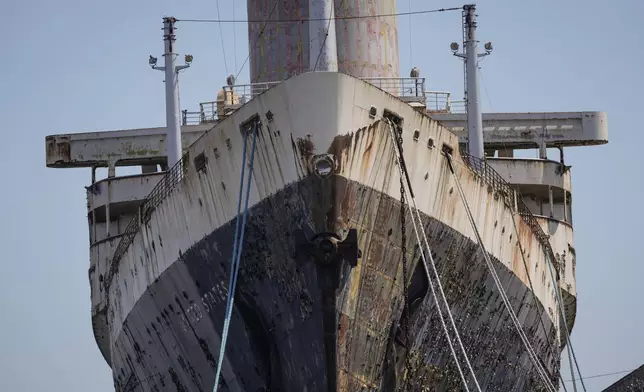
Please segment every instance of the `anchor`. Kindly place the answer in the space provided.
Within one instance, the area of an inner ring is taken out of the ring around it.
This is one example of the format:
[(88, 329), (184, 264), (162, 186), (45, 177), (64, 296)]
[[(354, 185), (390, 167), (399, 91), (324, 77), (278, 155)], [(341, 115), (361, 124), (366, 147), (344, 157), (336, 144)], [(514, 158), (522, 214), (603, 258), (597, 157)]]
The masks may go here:
[(353, 228), (348, 231), (344, 241), (338, 234), (331, 232), (323, 232), (315, 234), (309, 240), (303, 230), (299, 230), (296, 235), (296, 242), (298, 250), (314, 256), (316, 261), (322, 265), (328, 266), (337, 264), (342, 260), (346, 261), (353, 267), (357, 266), (358, 259), (361, 258), (361, 252), (358, 246), (357, 230)]

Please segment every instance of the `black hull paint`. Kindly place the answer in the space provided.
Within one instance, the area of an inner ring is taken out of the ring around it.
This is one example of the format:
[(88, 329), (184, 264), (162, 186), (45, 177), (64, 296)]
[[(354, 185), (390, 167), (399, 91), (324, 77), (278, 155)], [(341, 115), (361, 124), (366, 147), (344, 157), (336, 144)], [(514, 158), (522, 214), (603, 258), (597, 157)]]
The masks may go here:
[[(417, 263), (409, 290), (410, 306), (410, 343), (398, 327), (402, 313), (399, 203), (386, 195), (339, 177), (323, 180), (311, 176), (262, 201), (250, 210), (234, 309), (223, 370), (221, 391), (401, 391), (405, 346), (410, 346), (411, 375), (406, 391), (461, 391), (459, 377), (444, 336), (422, 268)], [(212, 391), (226, 299), (235, 221), (230, 221), (197, 243), (150, 285), (129, 314), (111, 353), (116, 391)], [(503, 305), (476, 244), (445, 224), (425, 216), (423, 220), (451, 308), (483, 391), (518, 391), (541, 390), (537, 376)], [(557, 373), (559, 362), (552, 325), (541, 304), (518, 278), (495, 259), (498, 273), (537, 353), (549, 371)], [(347, 261), (328, 266), (321, 265), (312, 254), (296, 246), (303, 226), (307, 227), (307, 234), (357, 228), (362, 256), (355, 268)], [(414, 240), (408, 235), (409, 260), (415, 265), (419, 259)], [(360, 284), (352, 292), (350, 282), (360, 276)], [(539, 318), (550, 332), (545, 337)], [(413, 233), (408, 215), (408, 233)]]

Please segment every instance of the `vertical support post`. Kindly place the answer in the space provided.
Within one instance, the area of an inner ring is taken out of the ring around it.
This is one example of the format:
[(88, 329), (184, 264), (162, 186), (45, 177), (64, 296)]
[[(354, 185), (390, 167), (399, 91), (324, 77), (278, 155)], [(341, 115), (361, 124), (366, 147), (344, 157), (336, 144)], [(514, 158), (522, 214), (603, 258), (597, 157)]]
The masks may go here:
[(539, 142), (539, 159), (547, 159), (547, 146), (545, 141), (542, 137)]
[(181, 139), (179, 108), (178, 79), (178, 73), (176, 69), (176, 62), (177, 54), (175, 51), (175, 43), (176, 39), (175, 30), (175, 25), (176, 19), (171, 17), (164, 17), (164, 39), (165, 49), (164, 53), (165, 67), (164, 65), (165, 77), (166, 111), (167, 134), (166, 141), (166, 145), (168, 157), (168, 166), (172, 167), (180, 160), (182, 146)]
[(564, 188), (564, 221), (567, 222), (568, 222), (568, 193)]
[(475, 5), (464, 5), (464, 20), (465, 38), (464, 47), (466, 67), (467, 109), (468, 143), (468, 150), (469, 154), (480, 159), (484, 159), (483, 133), (482, 118), (480, 104), (479, 79), (477, 70), (478, 66), (478, 61), (476, 33), (477, 22), (476, 21), (476, 9)]
[(96, 216), (95, 209), (93, 209), (91, 213), (91, 220), (92, 222), (90, 230), (91, 234), (90, 243), (90, 245), (93, 245), (96, 241)]
[(552, 186), (550, 186), (548, 187), (549, 193), (549, 209), (550, 207), (549, 217), (552, 218), (554, 217), (554, 208), (553, 191)]
[(309, 22), (309, 33), (311, 38), (309, 45), (309, 69), (312, 71), (322, 71), (337, 72), (338, 68), (337, 59), (337, 49), (334, 4), (333, 0), (309, 0), (309, 12), (311, 20)]
[(115, 172), (115, 168), (116, 162), (112, 161), (111, 161), (109, 162), (108, 163), (108, 178), (112, 178), (116, 176)]
[(176, 32), (175, 24), (177, 19), (170, 17), (163, 17), (164, 29), (164, 66), (156, 66), (157, 58), (150, 56), (149, 63), (152, 69), (164, 71), (165, 75), (166, 117), (167, 134), (166, 137), (166, 147), (168, 159), (167, 165), (169, 168), (175, 165), (180, 159), (182, 155), (181, 128), (181, 117), (179, 107), (178, 71), (189, 67), (192, 60), (192, 55), (185, 55), (185, 65), (177, 66), (176, 61), (178, 55), (175, 50)]
[(108, 179), (107, 184), (107, 202), (105, 206), (105, 210), (106, 230), (106, 238), (110, 238), (111, 215), (110, 211), (111, 199), (111, 179)]
[(515, 212), (518, 212), (518, 207), (517, 192), (515, 191), (513, 191), (513, 196), (514, 208)]
[(459, 49), (459, 43), (453, 42), (450, 46), (454, 55), (465, 61), (465, 93), (467, 117), (467, 124), (468, 136), (467, 145), (469, 155), (477, 158), (481, 160), (485, 159), (482, 118), (480, 102), (478, 66), (479, 60), (492, 52), (492, 45), (489, 41), (484, 45), (485, 53), (477, 53), (478, 42), (476, 38), (476, 6), (472, 4), (463, 6), (463, 37), (464, 43), (463, 53), (456, 53)]

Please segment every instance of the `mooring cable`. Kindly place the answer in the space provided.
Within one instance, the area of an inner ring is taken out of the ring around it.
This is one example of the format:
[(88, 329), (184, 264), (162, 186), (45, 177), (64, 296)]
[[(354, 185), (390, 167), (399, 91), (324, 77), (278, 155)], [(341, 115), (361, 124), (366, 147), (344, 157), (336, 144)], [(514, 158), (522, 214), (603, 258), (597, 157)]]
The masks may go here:
[(465, 390), (469, 392), (469, 387), (463, 372), (446, 324), (442, 312), (431, 275), (430, 275), (425, 256), (425, 252), (422, 248), (422, 244), (416, 224), (416, 219), (418, 219), (425, 241), (424, 241), (436, 278), (450, 321), (469, 369), (475, 382), (478, 392), (482, 391), (461, 340), (443, 290), (439, 275), (436, 269), (431, 250), (424, 231), (418, 211), (413, 192), (405, 164), (404, 157), (396, 147), (396, 139), (394, 127), (389, 119), (385, 119), (390, 130), (391, 137), (393, 141), (393, 148), (399, 163), (398, 166), (401, 177), (406, 179), (407, 187), (410, 188), (408, 198), (412, 200), (413, 206), (417, 213), (416, 216), (412, 210), (412, 206), (408, 204), (408, 208), (412, 219), (412, 223), (417, 242), (421, 248), (420, 254), (437, 310), (445, 334), (453, 357), (462, 380)]
[(239, 224), (240, 221), (239, 216), (241, 208), (242, 198), (244, 187), (244, 177), (246, 161), (246, 157), (247, 131), (244, 135), (243, 159), (240, 182), (240, 188), (236, 220), (236, 229), (233, 247), (233, 252), (232, 256), (226, 312), (220, 346), (220, 350), (213, 391), (217, 391), (223, 362), (234, 302), (235, 292), (244, 239), (245, 230), (248, 213), (248, 208), (250, 193), (257, 136), (258, 132), (257, 123), (252, 127), (253, 137), (250, 158), (248, 179), (245, 196), (244, 209), (241, 225), (241, 228)]
[(530, 358), (549, 391), (556, 392), (556, 389), (548, 378), (547, 373), (539, 361), (538, 357), (524, 332), (507, 296), (488, 253), (485, 248), (483, 242), (461, 185), (452, 163), (451, 158), (448, 154), (445, 154), (449, 167), (457, 186), (461, 198), (464, 204), (467, 215), (486, 263), (503, 301), (505, 306), (508, 311), (518, 333), (528, 352)]

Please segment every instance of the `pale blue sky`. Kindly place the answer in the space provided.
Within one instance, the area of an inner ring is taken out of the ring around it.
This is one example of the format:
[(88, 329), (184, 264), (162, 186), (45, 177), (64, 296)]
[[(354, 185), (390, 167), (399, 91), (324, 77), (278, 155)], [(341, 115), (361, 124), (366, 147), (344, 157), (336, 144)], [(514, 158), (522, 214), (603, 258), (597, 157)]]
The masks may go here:
[[(91, 328), (88, 278), (88, 238), (84, 186), (90, 182), (90, 170), (57, 170), (44, 168), (44, 137), (49, 134), (165, 125), (162, 74), (147, 67), (147, 56), (162, 54), (161, 17), (168, 14), (180, 18), (217, 18), (215, 0), (153, 1), (7, 0), (1, 4), (0, 117), (3, 147), (0, 157), (3, 178), (0, 194), (2, 230), (0, 238), (0, 391), (113, 391), (111, 374), (95, 344)], [(584, 376), (635, 368), (643, 363), (642, 310), (644, 264), (641, 259), (643, 167), (641, 158), (644, 130), (640, 129), (644, 86), (641, 76), (644, 2), (640, 0), (591, 1), (555, 0), (542, 1), (479, 0), (479, 39), (495, 43), (495, 53), (484, 61), (482, 102), (486, 111), (559, 111), (598, 110), (608, 112), (610, 143), (605, 146), (566, 150), (566, 161), (573, 166), (573, 202), (577, 261), (578, 315), (572, 338)], [(195, 55), (194, 66), (182, 76), (181, 107), (196, 110), (200, 101), (213, 100), (228, 73), (241, 65), (248, 51), (246, 25), (235, 26), (237, 45), (233, 47), (233, 26), (224, 25), (226, 68), (217, 24), (179, 24), (179, 51)], [(429, 88), (452, 91), (462, 97), (462, 65), (449, 52), (449, 43), (461, 39), (459, 13), (444, 13), (412, 17), (413, 65), (419, 66)], [(401, 72), (405, 77), (411, 67), (408, 16), (399, 18)], [(220, 0), (222, 17), (232, 18), (234, 5), (237, 18), (245, 18), (245, 1)], [(411, 0), (413, 10), (463, 5), (456, 1)], [(587, 380), (588, 391), (599, 391), (622, 375)], [(398, 0), (399, 12), (409, 10), (408, 0)], [(239, 81), (247, 81), (247, 67)]]

